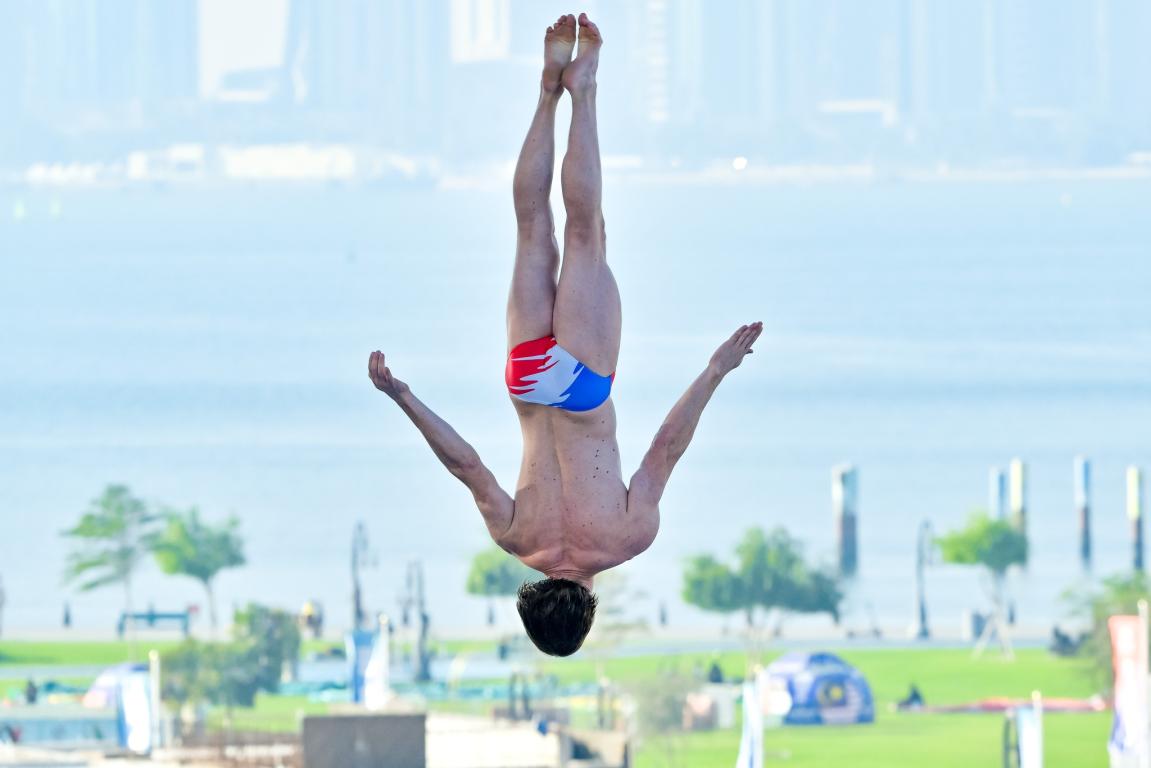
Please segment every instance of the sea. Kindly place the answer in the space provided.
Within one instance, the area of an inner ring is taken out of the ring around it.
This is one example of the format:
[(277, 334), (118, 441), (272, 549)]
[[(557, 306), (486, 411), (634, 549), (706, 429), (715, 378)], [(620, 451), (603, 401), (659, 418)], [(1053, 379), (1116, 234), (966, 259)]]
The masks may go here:
[[(1017, 621), (1038, 636), (1071, 619), (1072, 594), (1132, 567), (1124, 478), (1128, 465), (1151, 469), (1151, 180), (1059, 173), (961, 179), (865, 175), (861, 178), (742, 180), (738, 177), (612, 174), (604, 182), (609, 255), (625, 308), (622, 347), (614, 390), (624, 474), (631, 474), (667, 411), (734, 328), (759, 319), (766, 327), (754, 354), (721, 385), (666, 491), (656, 543), (607, 580), (623, 613), (655, 625), (662, 605), (670, 628), (702, 632), (736, 627), (743, 619), (703, 613), (680, 599), (685, 559), (704, 552), (726, 559), (750, 527), (786, 527), (816, 564), (835, 562), (832, 467), (852, 463), (859, 476), (859, 574), (848, 584), (842, 627), (821, 616), (794, 623), (828, 635), (878, 626), (900, 636), (914, 621), (917, 535), (923, 520), (944, 534), (988, 504), (988, 472), (1018, 457), (1028, 464), (1029, 565), (1009, 577)], [(62, 578), (73, 543), (63, 536), (108, 484), (124, 484), (158, 510), (196, 508), (208, 519), (239, 518), (248, 564), (219, 575), (216, 590), (222, 613), (252, 600), (296, 610), (308, 599), (322, 602), (331, 631), (351, 622), (351, 537), (358, 521), (366, 525), (371, 553), (362, 576), (368, 609), (399, 616), (413, 561), (422, 566), (433, 635), (483, 629), (488, 601), (465, 594), (468, 561), (490, 541), (468, 492), (443, 470), (404, 415), (367, 381), (368, 353), (383, 349), (394, 372), (474, 445), (507, 489), (515, 489), (521, 437), (504, 385), (504, 311), (516, 236), (506, 169), (487, 177), (413, 185), (151, 185), (123, 189), (0, 186), (0, 578), (5, 596), (2, 631), (9, 634), (59, 633), (66, 603), (76, 632), (111, 633), (125, 598), (117, 586), (82, 593)], [(930, 619), (939, 632), (958, 632), (964, 613), (988, 607), (990, 581), (979, 570), (934, 559), (924, 573)], [(134, 580), (134, 605), (172, 611), (205, 601), (196, 581), (163, 575), (145, 559)], [(1076, 455), (1092, 461), (1092, 564), (1081, 565), (1072, 479)], [(497, 605), (498, 626), (515, 632), (514, 607)]]

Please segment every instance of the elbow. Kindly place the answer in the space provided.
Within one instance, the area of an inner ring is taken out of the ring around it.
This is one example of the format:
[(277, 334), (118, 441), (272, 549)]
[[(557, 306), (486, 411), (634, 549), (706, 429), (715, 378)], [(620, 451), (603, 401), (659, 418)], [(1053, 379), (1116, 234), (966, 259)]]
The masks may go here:
[(451, 463), (449, 470), (453, 475), (462, 480), (467, 480), (475, 477), (484, 470), (484, 466), (476, 453), (470, 455), (461, 457)]
[(673, 435), (671, 431), (665, 424), (657, 433), (652, 443), (651, 452), (661, 457), (670, 464), (674, 464), (683, 454), (687, 445), (679, 438)]
[(665, 424), (659, 429), (652, 442), (651, 449), (656, 452), (667, 454), (673, 450), (676, 442), (672, 435), (670, 428)]

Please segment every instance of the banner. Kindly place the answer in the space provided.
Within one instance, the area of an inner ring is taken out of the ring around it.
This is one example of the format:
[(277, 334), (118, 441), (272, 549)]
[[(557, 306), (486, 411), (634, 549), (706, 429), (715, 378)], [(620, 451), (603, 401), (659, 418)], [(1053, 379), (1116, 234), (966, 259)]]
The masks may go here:
[(743, 683), (743, 728), (739, 754), (735, 768), (763, 768), (763, 730), (762, 707), (760, 696), (759, 675), (755, 674)]
[(152, 750), (153, 720), (155, 713), (151, 710), (149, 673), (141, 671), (133, 671), (120, 679), (118, 695), (118, 715), (120, 734), (120, 745), (130, 752), (141, 755), (149, 754)]
[(391, 698), (390, 679), (390, 669), (389, 636), (386, 623), (382, 623), (381, 630), (376, 636), (369, 658), (364, 671), (362, 701), (369, 710), (382, 710), (386, 708)]
[(351, 700), (356, 703), (364, 703), (364, 676), (370, 657), (375, 637), (374, 633), (362, 630), (354, 630), (346, 634), (345, 638), (347, 659), (349, 664), (349, 691), (351, 695)]
[(1043, 768), (1044, 763), (1043, 750), (1043, 735), (1042, 712), (1041, 704), (1036, 703), (1034, 706), (1017, 709), (1015, 714), (1018, 739), (1019, 761), (1019, 768)]
[(1139, 616), (1111, 616), (1108, 622), (1112, 643), (1115, 681), (1114, 688), (1114, 721), (1108, 747), (1113, 765), (1146, 765), (1149, 755), (1148, 746), (1148, 655), (1146, 618)]

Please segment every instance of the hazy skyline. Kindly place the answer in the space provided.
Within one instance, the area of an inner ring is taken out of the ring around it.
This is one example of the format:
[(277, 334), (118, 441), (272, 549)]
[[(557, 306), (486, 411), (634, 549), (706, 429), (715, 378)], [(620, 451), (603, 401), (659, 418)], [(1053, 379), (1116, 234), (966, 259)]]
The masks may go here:
[[(1098, 166), (1146, 163), (1151, 147), (1151, 0), (1089, 0), (1052, 6), (1035, 0), (988, 0), (959, 4), (938, 0), (878, 0), (865, 6), (843, 0), (648, 0), (626, 3), (587, 3), (607, 34), (600, 89), (605, 153), (635, 156), (647, 167), (676, 167), (743, 155), (765, 163), (870, 164), (895, 167), (1051, 165)], [(319, 0), (257, 0), (236, 5), (217, 0), (108, 0), (104, 3), (13, 0), (13, 24), (0, 32), (0, 104), (17, 117), (0, 130), (0, 163), (16, 169), (35, 161), (120, 161), (127, 153), (195, 143), (211, 147), (300, 143), (325, 144), (430, 160), (445, 168), (503, 161), (512, 155), (538, 79), (542, 30), (570, 4), (521, 0), (389, 0), (332, 3)]]

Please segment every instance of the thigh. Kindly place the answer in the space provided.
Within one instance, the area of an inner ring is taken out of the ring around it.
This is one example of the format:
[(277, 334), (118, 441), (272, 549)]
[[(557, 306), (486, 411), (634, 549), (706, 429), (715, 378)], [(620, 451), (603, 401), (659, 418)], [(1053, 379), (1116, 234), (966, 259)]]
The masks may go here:
[(545, 238), (519, 238), (507, 309), (508, 350), (520, 343), (553, 335), (553, 316), (556, 293), (556, 282), (559, 263), (559, 251), (554, 235), (549, 235)]
[(581, 253), (570, 245), (565, 251), (556, 297), (552, 331), (560, 344), (596, 373), (609, 375), (615, 372), (618, 359), (621, 330), (621, 304), (617, 284), (602, 252)]

